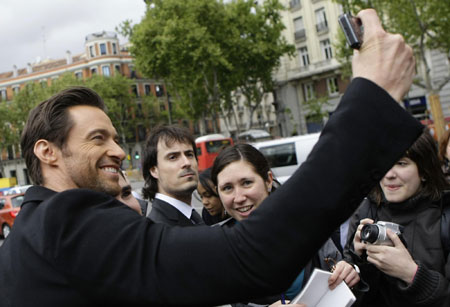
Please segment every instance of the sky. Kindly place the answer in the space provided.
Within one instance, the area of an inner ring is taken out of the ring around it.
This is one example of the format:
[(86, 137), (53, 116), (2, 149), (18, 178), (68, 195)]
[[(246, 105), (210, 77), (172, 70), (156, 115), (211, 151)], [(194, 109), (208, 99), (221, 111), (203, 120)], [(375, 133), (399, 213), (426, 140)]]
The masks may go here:
[[(123, 21), (129, 19), (135, 24), (140, 22), (145, 13), (145, 4), (143, 0), (0, 0), (0, 72), (13, 71), (13, 64), (19, 68), (26, 68), (27, 63), (35, 63), (38, 56), (42, 60), (47, 58), (54, 59), (64, 59), (68, 49), (73, 56), (84, 52), (84, 40), (87, 34), (104, 31), (113, 31)], [(127, 42), (125, 38), (119, 36), (119, 44)]]

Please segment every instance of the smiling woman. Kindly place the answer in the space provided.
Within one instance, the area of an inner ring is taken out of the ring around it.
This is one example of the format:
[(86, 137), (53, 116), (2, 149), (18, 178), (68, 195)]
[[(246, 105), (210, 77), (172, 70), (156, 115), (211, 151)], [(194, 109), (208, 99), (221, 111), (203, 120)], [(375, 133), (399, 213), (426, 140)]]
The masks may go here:
[[(371, 290), (360, 299), (362, 306), (444, 306), (450, 295), (449, 275), (450, 263), (442, 245), (440, 223), (442, 216), (442, 207), (448, 205), (441, 200), (441, 195), (447, 184), (443, 174), (437, 152), (437, 144), (427, 130), (422, 135), (395, 165), (389, 170), (363, 203), (351, 219), (349, 229), (349, 241), (344, 251), (346, 260), (357, 265), (361, 272), (361, 278), (369, 284)], [(404, 227), (401, 236), (388, 232), (388, 238), (385, 245), (366, 243), (361, 240), (361, 231), (364, 225), (374, 223), (379, 221), (392, 222)]]
[(232, 147), (228, 147), (223, 150), (215, 160), (212, 170), (212, 179), (217, 188), (221, 200), (228, 214), (238, 221), (245, 219), (256, 209), (269, 194), (272, 190), (273, 186), (273, 176), (268, 163), (264, 156), (256, 149), (252, 146), (247, 144), (239, 144)]

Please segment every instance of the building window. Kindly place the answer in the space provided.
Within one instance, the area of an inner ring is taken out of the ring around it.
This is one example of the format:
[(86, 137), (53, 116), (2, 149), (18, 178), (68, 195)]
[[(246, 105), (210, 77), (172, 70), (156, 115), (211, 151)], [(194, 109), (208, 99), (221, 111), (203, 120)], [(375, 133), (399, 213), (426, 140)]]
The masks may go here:
[(89, 46), (89, 49), (90, 57), (95, 57), (94, 50), (94, 46)]
[(93, 75), (97, 74), (97, 68), (96, 67), (92, 67), (91, 70), (91, 75)]
[(130, 78), (137, 78), (137, 75), (135, 70), (134, 65), (129, 65), (130, 74)]
[(161, 97), (164, 96), (164, 90), (162, 86), (163, 85), (155, 85), (155, 89), (156, 95), (157, 97)]
[(14, 86), (13, 88), (13, 92), (14, 94), (18, 94), (20, 90), (20, 86)]
[(139, 97), (138, 86), (135, 84), (133, 84), (132, 87), (132, 93), (133, 93), (135, 97)]
[(151, 89), (150, 84), (146, 84), (144, 85), (145, 95), (148, 96), (151, 94)]
[(39, 83), (42, 88), (46, 88), (47, 86), (47, 80), (45, 79), (43, 79), (39, 81)]
[(317, 32), (321, 32), (327, 30), (328, 28), (328, 27), (325, 10), (324, 8), (321, 8), (315, 11), (316, 21), (316, 28)]
[(289, 4), (290, 6), (290, 8), (300, 8), (301, 6), (301, 1), (299, 0), (290, 0)]
[(303, 86), (304, 93), (304, 97), (305, 101), (311, 100), (311, 99), (315, 98), (314, 84), (312, 83), (305, 83)]
[(6, 101), (7, 99), (7, 94), (6, 89), (1, 89), (0, 92), (0, 101)]
[(331, 44), (329, 39), (327, 39), (320, 42), (322, 52), (325, 59), (330, 59), (333, 57), (332, 52)]
[(304, 26), (302, 17), (299, 17), (294, 19), (294, 34), (295, 40), (302, 40), (306, 39), (306, 34)]
[(300, 66), (306, 67), (307, 66), (310, 64), (307, 46), (300, 48), (298, 52), (299, 52)]
[(111, 75), (110, 70), (109, 64), (108, 66), (102, 66), (102, 75), (105, 76), (109, 76)]
[(118, 64), (116, 64), (115, 66), (114, 64), (115, 70), (117, 73), (121, 73), (121, 66)]
[(82, 79), (83, 76), (81, 71), (77, 71), (76, 73), (75, 71), (75, 77), (78, 79)]
[(335, 95), (339, 93), (338, 81), (337, 77), (330, 77), (332, 78), (327, 78), (327, 84), (328, 94), (331, 95)]
[(105, 43), (101, 43), (100, 46), (100, 54), (102, 55), (106, 55), (107, 51), (106, 53), (106, 45)]
[(112, 43), (113, 54), (117, 54), (117, 48), (116, 43)]

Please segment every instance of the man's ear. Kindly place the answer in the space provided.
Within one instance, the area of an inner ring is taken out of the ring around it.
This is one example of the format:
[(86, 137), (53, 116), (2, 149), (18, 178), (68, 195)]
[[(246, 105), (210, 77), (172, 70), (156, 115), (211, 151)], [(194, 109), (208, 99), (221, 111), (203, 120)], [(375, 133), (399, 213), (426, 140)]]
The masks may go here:
[(58, 161), (60, 149), (56, 147), (56, 145), (49, 141), (44, 139), (40, 139), (35, 143), (34, 148), (34, 153), (38, 158), (40, 161), (46, 164), (51, 165), (55, 165)]
[(159, 179), (159, 172), (157, 167), (155, 166), (154, 166), (150, 168), (149, 172), (153, 178), (154, 177), (155, 179)]

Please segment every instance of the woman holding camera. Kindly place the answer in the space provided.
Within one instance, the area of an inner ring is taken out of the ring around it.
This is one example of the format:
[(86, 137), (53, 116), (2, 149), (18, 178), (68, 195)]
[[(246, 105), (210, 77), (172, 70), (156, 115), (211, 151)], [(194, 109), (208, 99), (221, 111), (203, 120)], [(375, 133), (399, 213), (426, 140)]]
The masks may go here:
[[(349, 229), (349, 241), (344, 251), (344, 256), (347, 261), (355, 264), (360, 268), (362, 280), (369, 284), (370, 290), (360, 299), (361, 306), (450, 306), (450, 260), (441, 237), (441, 220), (443, 207), (447, 205), (442, 194), (446, 186), (446, 181), (441, 169), (436, 143), (427, 130), (421, 136), (395, 165), (391, 168), (363, 202), (351, 219)], [(397, 223), (403, 232), (398, 236), (394, 231)], [(379, 221), (394, 223), (384, 227)], [(365, 225), (373, 224), (377, 226), (366, 227), (361, 231)]]

